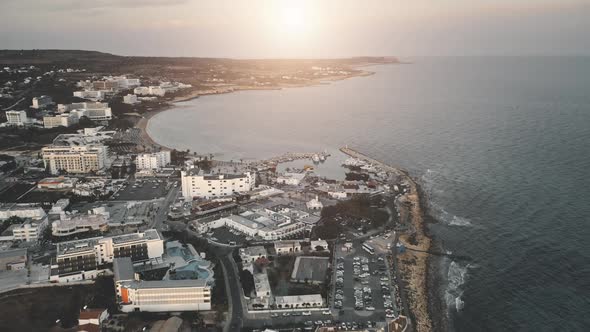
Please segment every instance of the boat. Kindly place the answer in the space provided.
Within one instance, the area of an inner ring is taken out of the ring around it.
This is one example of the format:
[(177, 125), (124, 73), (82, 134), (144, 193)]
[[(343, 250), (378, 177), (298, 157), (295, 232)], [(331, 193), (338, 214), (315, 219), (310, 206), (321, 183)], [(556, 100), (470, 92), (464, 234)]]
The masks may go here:
[(315, 163), (319, 163), (320, 161), (320, 156), (319, 158), (318, 154), (314, 154), (312, 157), (312, 161)]
[(320, 155), (319, 156), (319, 160), (322, 162), (324, 162), (326, 159), (324, 155), (322, 154)]

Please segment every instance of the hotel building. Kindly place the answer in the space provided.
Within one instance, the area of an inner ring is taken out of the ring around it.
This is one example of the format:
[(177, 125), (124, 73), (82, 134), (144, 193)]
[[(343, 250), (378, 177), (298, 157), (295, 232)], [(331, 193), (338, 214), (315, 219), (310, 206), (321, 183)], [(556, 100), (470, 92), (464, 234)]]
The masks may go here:
[(254, 187), (255, 183), (255, 172), (246, 172), (239, 174), (205, 174), (198, 169), (194, 168), (187, 171), (181, 171), (182, 191), (184, 198), (190, 200), (197, 197), (209, 199), (214, 198), (220, 198), (232, 196), (233, 194), (251, 191)]
[(43, 160), (46, 168), (51, 174), (55, 175), (62, 171), (69, 173), (86, 173), (103, 170), (107, 165), (107, 146), (97, 144), (96, 145), (68, 146), (50, 146), (42, 149)]
[(50, 280), (58, 282), (65, 282), (78, 280), (93, 279), (104, 271), (104, 265), (113, 262), (115, 258), (122, 257), (129, 257), (132, 262), (146, 262), (161, 259), (164, 252), (163, 240), (157, 230), (151, 229), (141, 233), (136, 233), (128, 234), (112, 237), (101, 237), (58, 243), (57, 248), (57, 254), (52, 265), (51, 275)]

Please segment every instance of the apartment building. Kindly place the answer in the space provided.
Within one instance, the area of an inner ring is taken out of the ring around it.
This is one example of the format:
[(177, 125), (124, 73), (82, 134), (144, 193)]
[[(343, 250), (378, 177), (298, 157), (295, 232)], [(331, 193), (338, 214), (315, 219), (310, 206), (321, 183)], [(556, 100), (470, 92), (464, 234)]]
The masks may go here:
[(162, 152), (140, 154), (137, 156), (136, 163), (137, 169), (157, 169), (162, 168), (171, 163), (171, 155), (170, 151), (160, 151)]

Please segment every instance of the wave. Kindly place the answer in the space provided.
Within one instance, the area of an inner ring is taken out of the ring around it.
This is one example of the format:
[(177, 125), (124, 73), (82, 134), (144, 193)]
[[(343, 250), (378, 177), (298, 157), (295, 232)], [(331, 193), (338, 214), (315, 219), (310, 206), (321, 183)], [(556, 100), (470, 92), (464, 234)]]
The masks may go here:
[(440, 222), (450, 226), (457, 226), (464, 227), (473, 226), (473, 225), (470, 219), (452, 214), (447, 211), (435, 202), (430, 201), (429, 203), (430, 209), (432, 216)]
[(472, 266), (468, 265), (463, 266), (456, 262), (452, 261), (449, 266), (447, 274), (447, 287), (445, 291), (445, 301), (448, 309), (453, 309), (459, 313), (464, 307), (465, 303), (461, 298), (463, 294), (463, 290), (462, 287), (465, 283), (467, 279), (468, 269)]

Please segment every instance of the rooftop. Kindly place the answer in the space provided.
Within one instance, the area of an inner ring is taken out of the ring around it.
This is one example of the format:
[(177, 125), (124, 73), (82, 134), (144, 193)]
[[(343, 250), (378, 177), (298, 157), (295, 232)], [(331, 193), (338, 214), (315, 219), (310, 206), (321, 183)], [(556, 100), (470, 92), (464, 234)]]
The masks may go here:
[(187, 280), (165, 280), (143, 281), (133, 281), (127, 284), (130, 288), (143, 289), (173, 288), (199, 287), (204, 287), (207, 285), (206, 280), (202, 279), (189, 279)]
[(10, 250), (6, 250), (0, 251), (0, 258), (12, 257), (21, 256), (26, 256), (27, 252), (27, 249), (8, 249)]
[(326, 277), (327, 270), (329, 265), (329, 257), (303, 256), (298, 256), (295, 261), (293, 271), (291, 275), (292, 280), (300, 281), (304, 281), (306, 280), (321, 283), (325, 281)]
[(132, 262), (130, 257), (122, 257), (120, 258), (115, 258), (113, 263), (113, 267), (114, 277), (115, 282), (122, 281), (133, 280), (135, 275)]
[(121, 244), (125, 243), (138, 241), (143, 240), (159, 240), (161, 239), (160, 235), (157, 230), (153, 229), (149, 229), (142, 233), (138, 233), (126, 234), (118, 236), (112, 237), (113, 244)]
[(82, 252), (90, 250), (93, 250), (94, 246), (103, 238), (101, 237), (96, 237), (92, 238), (84, 239), (79, 240), (57, 243), (57, 255), (61, 255)]

